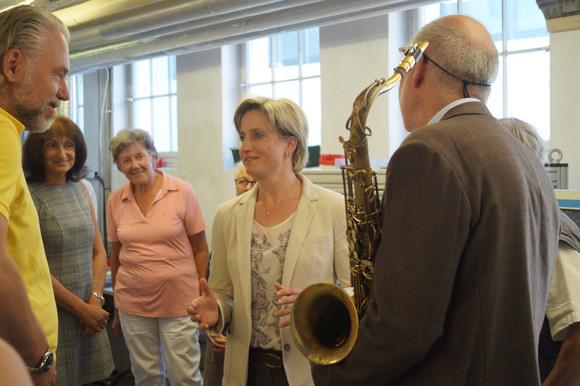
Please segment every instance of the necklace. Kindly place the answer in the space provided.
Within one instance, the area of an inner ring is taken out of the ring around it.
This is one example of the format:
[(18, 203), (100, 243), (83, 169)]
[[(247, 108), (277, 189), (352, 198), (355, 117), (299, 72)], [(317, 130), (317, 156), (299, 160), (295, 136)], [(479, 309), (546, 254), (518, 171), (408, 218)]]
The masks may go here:
[[(295, 183), (296, 183), (295, 180), (292, 186), (288, 191), (284, 197), (278, 202), (280, 204), (286, 200), (290, 194), (294, 189)], [(269, 216), (271, 215), (271, 210), (266, 207), (265, 203), (263, 204), (266, 209), (266, 215)]]

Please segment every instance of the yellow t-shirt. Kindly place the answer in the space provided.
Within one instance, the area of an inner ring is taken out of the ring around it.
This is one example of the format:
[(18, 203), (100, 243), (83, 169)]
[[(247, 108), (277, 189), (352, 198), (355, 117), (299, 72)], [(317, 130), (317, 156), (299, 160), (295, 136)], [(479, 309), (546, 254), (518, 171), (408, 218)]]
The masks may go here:
[(47, 261), (43, 245), (37, 212), (31, 197), (23, 174), (20, 135), (24, 131), (24, 126), (7, 112), (0, 108), (0, 212), (7, 220), (8, 227), (7, 234), (7, 250), (19, 269), (26, 288), (32, 309), (44, 331), (51, 350), (56, 351), (58, 335), (58, 325), (57, 310)]

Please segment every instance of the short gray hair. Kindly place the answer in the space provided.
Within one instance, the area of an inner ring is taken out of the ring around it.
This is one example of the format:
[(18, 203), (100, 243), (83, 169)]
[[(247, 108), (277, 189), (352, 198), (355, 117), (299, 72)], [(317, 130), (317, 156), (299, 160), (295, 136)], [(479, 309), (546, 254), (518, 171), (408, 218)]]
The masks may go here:
[(308, 132), (308, 123), (305, 115), (298, 105), (290, 100), (282, 98), (275, 100), (264, 97), (251, 97), (242, 101), (237, 108), (234, 117), (234, 124), (239, 134), (242, 117), (248, 112), (254, 110), (263, 112), (267, 117), (270, 122), (278, 131), (282, 138), (296, 137), (297, 141), (297, 146), (293, 154), (292, 162), (294, 172), (299, 172), (305, 167), (308, 156), (308, 148), (307, 144)]
[[(416, 34), (412, 41), (414, 43), (424, 40), (429, 42), (429, 58), (433, 58), (436, 62), (452, 74), (465, 81), (469, 82), (469, 94), (485, 103), (489, 96), (491, 91), (490, 87), (473, 84), (474, 83), (491, 85), (496, 80), (499, 64), (499, 59), (497, 50), (494, 45), (493, 50), (487, 50), (477, 47), (462, 34), (453, 23), (449, 23), (445, 18), (440, 18), (426, 25)], [(440, 71), (436, 78), (445, 87), (451, 87), (456, 80)]]
[(505, 118), (498, 120), (502, 125), (506, 129), (526, 146), (535, 153), (540, 162), (544, 163), (544, 142), (537, 132), (537, 130), (530, 124), (516, 118)]
[(148, 132), (140, 129), (123, 129), (118, 132), (118, 134), (110, 140), (109, 147), (110, 152), (117, 167), (119, 167), (119, 155), (122, 151), (135, 144), (138, 143), (142, 144), (148, 152), (158, 160), (158, 154), (151, 137)]
[[(22, 5), (0, 13), (0, 62), (3, 58), (9, 49), (16, 48), (28, 56), (32, 66), (35, 66), (37, 60), (40, 56), (48, 53), (46, 41), (50, 31), (55, 30), (63, 35), (69, 43), (70, 35), (67, 27), (60, 19), (51, 13), (39, 7), (27, 5)], [(6, 80), (3, 73), (0, 70), (0, 88), (4, 87)]]

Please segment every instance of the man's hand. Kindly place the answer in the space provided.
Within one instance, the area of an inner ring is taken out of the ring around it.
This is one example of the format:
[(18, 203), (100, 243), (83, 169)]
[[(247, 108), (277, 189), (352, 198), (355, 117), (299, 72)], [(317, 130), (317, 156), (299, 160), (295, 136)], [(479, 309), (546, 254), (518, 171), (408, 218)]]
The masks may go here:
[(31, 377), (35, 386), (52, 386), (56, 385), (57, 373), (55, 366), (55, 364), (53, 364), (50, 369), (46, 373), (33, 375)]
[(572, 324), (567, 333), (554, 366), (548, 377), (544, 381), (543, 386), (562, 385), (580, 385), (580, 372), (578, 366), (578, 362), (580, 358), (580, 322), (577, 322)]

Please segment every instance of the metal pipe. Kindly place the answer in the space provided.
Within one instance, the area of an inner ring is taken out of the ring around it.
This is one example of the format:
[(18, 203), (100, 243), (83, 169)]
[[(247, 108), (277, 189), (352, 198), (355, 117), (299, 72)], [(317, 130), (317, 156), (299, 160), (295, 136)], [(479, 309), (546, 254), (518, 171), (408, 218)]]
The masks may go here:
[[(142, 12), (145, 7), (155, 7), (159, 9), (163, 7), (164, 0), (150, 0), (144, 5), (143, 0), (117, 0), (113, 1), (105, 0), (90, 0), (73, 6), (55, 11), (54, 14), (58, 17), (68, 26), (70, 30), (93, 27), (99, 24), (103, 18), (113, 18), (115, 14), (123, 13), (125, 14), (133, 12)], [(175, 2), (176, 0), (168, 0), (168, 2)], [(184, 2), (184, 0), (177, 0), (180, 2)]]
[[(235, 8), (222, 9), (213, 16), (207, 17), (198, 12), (198, 7), (186, 5), (161, 11), (157, 13), (141, 17), (134, 17), (128, 20), (119, 20), (101, 27), (75, 33), (71, 32), (71, 50), (75, 51), (97, 47), (102, 45), (154, 38), (190, 30), (194, 24), (198, 28), (267, 13), (311, 3), (313, 0), (274, 1), (266, 2), (260, 0), (242, 2), (235, 2)], [(231, 0), (226, 0), (231, 4)]]
[(389, 12), (413, 8), (433, 2), (433, 0), (413, 0), (409, 1), (397, 0), (359, 0), (355, 2), (351, 0), (324, 0), (314, 4), (310, 4), (224, 23), (202, 28), (196, 28), (180, 33), (154, 38), (125, 42), (109, 46), (71, 53), (71, 68), (74, 73), (110, 65), (124, 64), (134, 60), (157, 56), (164, 54), (180, 54), (196, 52), (229, 44), (239, 43), (248, 40), (281, 32), (301, 29), (316, 26), (320, 26), (385, 14)]
[(190, 1), (178, 0), (170, 0), (166, 2), (148, 4), (136, 10), (123, 11), (107, 17), (96, 19), (92, 23), (70, 28), (71, 36), (76, 43), (80, 43), (97, 38), (101, 39), (112, 40), (125, 38), (127, 35), (181, 23), (194, 21), (217, 16), (261, 5), (279, 4), (281, 0), (246, 0), (242, 1), (222, 0)]

